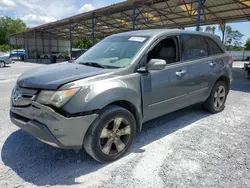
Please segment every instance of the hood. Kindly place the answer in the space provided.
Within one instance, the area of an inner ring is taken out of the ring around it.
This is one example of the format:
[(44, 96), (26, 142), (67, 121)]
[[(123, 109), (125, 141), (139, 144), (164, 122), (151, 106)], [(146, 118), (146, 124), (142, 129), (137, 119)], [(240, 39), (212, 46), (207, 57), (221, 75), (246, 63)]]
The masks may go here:
[(109, 69), (105, 69), (88, 66), (72, 63), (58, 63), (60, 64), (55, 64), (41, 67), (27, 71), (21, 75), (17, 81), (17, 85), (21, 87), (32, 88), (43, 89), (47, 89), (51, 90), (59, 88), (61, 85), (77, 80), (89, 77), (106, 73), (112, 71)]

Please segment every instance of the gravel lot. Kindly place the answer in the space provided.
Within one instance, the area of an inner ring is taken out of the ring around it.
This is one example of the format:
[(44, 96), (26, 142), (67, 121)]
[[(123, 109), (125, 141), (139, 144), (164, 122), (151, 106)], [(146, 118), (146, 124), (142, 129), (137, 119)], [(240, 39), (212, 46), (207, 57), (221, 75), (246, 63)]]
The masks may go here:
[(0, 167), (0, 188), (11, 187), (35, 187), (39, 186), (48, 187), (158, 187), (250, 187), (250, 80), (246, 80), (246, 74), (241, 69), (243, 62), (235, 62), (233, 71), (234, 79), (225, 110), (221, 113), (214, 115), (205, 112), (198, 106), (190, 107), (154, 120), (145, 124), (142, 132), (138, 134), (130, 153), (118, 161), (108, 164), (99, 164), (91, 158), (83, 151), (76, 153), (74, 151), (57, 149), (44, 144), (16, 127), (9, 121), (9, 103), (11, 91), (19, 75), (26, 70), (44, 65), (17, 62), (9, 67), (0, 69), (0, 150), (1, 154)]

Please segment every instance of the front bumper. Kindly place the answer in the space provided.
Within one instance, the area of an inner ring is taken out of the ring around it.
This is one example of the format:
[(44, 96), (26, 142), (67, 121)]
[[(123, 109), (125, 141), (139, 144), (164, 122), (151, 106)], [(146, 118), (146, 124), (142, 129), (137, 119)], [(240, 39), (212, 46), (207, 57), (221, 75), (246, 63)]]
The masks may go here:
[(84, 137), (88, 129), (91, 124), (98, 116), (98, 114), (94, 114), (83, 116), (67, 118), (59, 114), (52, 109), (46, 106), (40, 104), (36, 102), (32, 101), (28, 107), (11, 107), (10, 114), (11, 121), (16, 125), (40, 140), (50, 145), (61, 148), (70, 149), (78, 149), (82, 148)]

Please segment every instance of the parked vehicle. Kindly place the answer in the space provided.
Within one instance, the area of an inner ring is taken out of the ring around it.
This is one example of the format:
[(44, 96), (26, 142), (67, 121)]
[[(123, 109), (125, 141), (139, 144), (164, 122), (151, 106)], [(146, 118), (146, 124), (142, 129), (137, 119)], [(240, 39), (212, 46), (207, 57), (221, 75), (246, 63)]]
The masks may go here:
[(50, 59), (51, 56), (52, 55), (56, 56), (57, 59), (63, 59), (64, 58), (64, 54), (63, 53), (55, 52), (51, 52), (51, 55), (49, 54), (41, 54), (40, 57), (42, 59)]
[(13, 62), (12, 58), (11, 58), (9, 53), (5, 53), (5, 54), (0, 55), (0, 68), (5, 67), (7, 65), (12, 63)]
[(17, 50), (12, 50), (10, 54), (10, 57), (13, 58), (20, 58), (25, 56), (26, 54), (25, 50), (21, 49), (15, 49)]
[(232, 65), (228, 55), (219, 39), (213, 35), (205, 33), (179, 30), (163, 30), (153, 30), (135, 31), (117, 34), (108, 37), (91, 48), (76, 60), (76, 63), (63, 63), (52, 65), (29, 71), (20, 76), (11, 96), (11, 104), (10, 117), (13, 123), (45, 143), (56, 147), (80, 149), (83, 147), (92, 157), (101, 162), (107, 162), (115, 160), (123, 156), (130, 147), (136, 135), (136, 131), (140, 131), (144, 122), (197, 103), (201, 103), (205, 109), (212, 113), (222, 112), (228, 94), (232, 77)]
[(81, 56), (81, 55), (87, 51), (87, 49), (72, 49), (71, 55), (73, 59), (76, 59)]

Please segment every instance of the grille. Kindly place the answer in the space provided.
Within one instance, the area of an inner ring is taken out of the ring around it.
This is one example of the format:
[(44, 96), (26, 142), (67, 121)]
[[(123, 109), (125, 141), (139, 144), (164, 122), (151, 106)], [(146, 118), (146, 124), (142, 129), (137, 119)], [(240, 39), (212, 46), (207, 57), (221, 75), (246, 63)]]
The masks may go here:
[(32, 100), (34, 99), (38, 91), (38, 90), (33, 89), (29, 89), (16, 86), (13, 90), (12, 95), (12, 106), (26, 106), (30, 105), (31, 101)]

